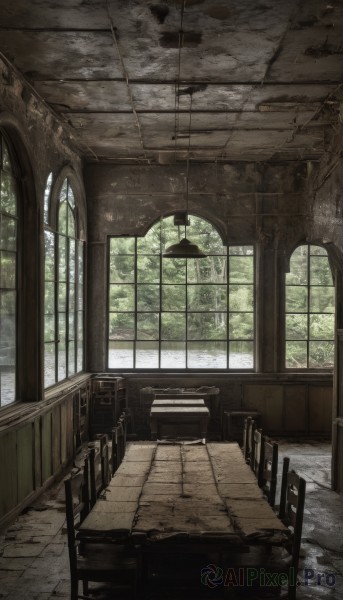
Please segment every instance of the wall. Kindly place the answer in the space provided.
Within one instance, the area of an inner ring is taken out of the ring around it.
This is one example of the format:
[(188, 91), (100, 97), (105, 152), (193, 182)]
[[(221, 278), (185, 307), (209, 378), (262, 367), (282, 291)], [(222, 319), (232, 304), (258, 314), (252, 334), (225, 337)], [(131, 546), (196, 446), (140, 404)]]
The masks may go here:
[(90, 379), (88, 374), (75, 379), (74, 383), (68, 382), (52, 393), (48, 394), (46, 400), (39, 403), (17, 403), (0, 411), (0, 530), (48, 486), (66, 465), (70, 464), (80, 444), (87, 440), (90, 397)]

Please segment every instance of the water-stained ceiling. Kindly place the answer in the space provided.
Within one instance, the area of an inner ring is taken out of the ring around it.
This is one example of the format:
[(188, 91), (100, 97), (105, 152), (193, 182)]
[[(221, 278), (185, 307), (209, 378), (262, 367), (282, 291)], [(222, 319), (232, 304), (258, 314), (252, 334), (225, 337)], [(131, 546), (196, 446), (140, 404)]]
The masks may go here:
[(338, 0), (150, 0), (12, 0), (0, 4), (0, 51), (25, 77), (37, 92), (72, 129), (81, 151), (87, 159), (167, 163), (187, 156), (199, 160), (294, 160), (319, 158), (327, 146), (330, 132), (340, 116), (343, 97), (343, 1)]

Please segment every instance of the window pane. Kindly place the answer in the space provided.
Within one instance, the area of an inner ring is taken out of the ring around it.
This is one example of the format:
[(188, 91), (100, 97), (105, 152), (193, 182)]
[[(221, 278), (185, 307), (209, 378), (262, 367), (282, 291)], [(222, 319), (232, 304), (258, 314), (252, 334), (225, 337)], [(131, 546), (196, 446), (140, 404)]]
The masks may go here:
[(160, 283), (160, 256), (137, 256), (137, 283)]
[(169, 311), (182, 311), (186, 309), (186, 287), (183, 285), (162, 285), (162, 310)]
[(182, 369), (186, 367), (186, 346), (184, 342), (161, 341), (161, 368), (171, 369), (182, 368)]
[(227, 266), (227, 261), (226, 256), (208, 256), (200, 260), (196, 259), (188, 259), (187, 264), (187, 281), (190, 283), (226, 283)]
[(16, 361), (16, 320), (15, 315), (5, 315), (1, 314), (0, 327), (0, 367), (7, 366), (14, 366)]
[(53, 233), (46, 231), (44, 232), (45, 250), (45, 281), (55, 281), (55, 237)]
[(188, 368), (200, 368), (204, 369), (209, 368), (227, 368), (227, 347), (225, 342), (216, 342), (188, 342), (187, 364)]
[(289, 313), (286, 317), (286, 339), (291, 340), (297, 339), (298, 340), (306, 340), (308, 336), (308, 318), (307, 314), (297, 314), (293, 315)]
[(67, 240), (64, 236), (59, 236), (59, 246), (58, 261), (59, 279), (61, 282), (65, 282), (67, 278)]
[(242, 341), (240, 342), (230, 342), (229, 347), (229, 368), (236, 369), (252, 369), (254, 366), (254, 347), (253, 342)]
[(334, 315), (330, 314), (318, 314), (314, 315), (310, 315), (310, 339), (325, 340), (333, 340), (334, 336)]
[(110, 238), (110, 255), (121, 254), (135, 254), (135, 238), (127, 237), (122, 237), (118, 238)]
[(66, 202), (61, 202), (59, 206), (59, 211), (58, 230), (59, 232), (65, 235), (67, 235), (67, 221), (68, 207)]
[(80, 342), (83, 341), (83, 336), (84, 318), (84, 314), (82, 311), (78, 311), (77, 314), (77, 338)]
[(45, 287), (44, 290), (45, 294), (44, 309), (45, 314), (53, 314), (55, 310), (55, 284), (53, 283), (47, 282), (49, 283), (45, 283)]
[(190, 224), (187, 228), (187, 238), (197, 245), (207, 254), (226, 254), (226, 247), (224, 247), (220, 236), (211, 223), (202, 218), (193, 215), (189, 215), (189, 220)]
[(139, 238), (137, 240), (137, 250), (138, 254), (160, 254), (160, 223), (155, 224), (148, 232), (145, 237)]
[(16, 399), (15, 369), (12, 367), (8, 367), (0, 366), (0, 389), (1, 407), (5, 406), (15, 401)]
[(70, 207), (68, 206), (68, 231), (68, 236), (74, 238), (76, 237), (75, 227), (75, 223), (74, 214)]
[(303, 286), (286, 286), (286, 312), (292, 313), (297, 312), (307, 312), (308, 308), (308, 304), (307, 300), (308, 294), (307, 287)]
[(0, 251), (0, 287), (3, 288), (14, 289), (16, 286), (16, 253), (11, 252)]
[(135, 265), (135, 256), (119, 255), (110, 255), (110, 283), (134, 283), (135, 277), (134, 267)]
[(75, 282), (76, 257), (76, 251), (75, 240), (71, 239), (70, 241), (69, 239), (69, 281), (71, 282)]
[(331, 270), (329, 264), (328, 258), (325, 256), (310, 256), (310, 281), (311, 285), (319, 285), (332, 286), (332, 277)]
[(133, 285), (121, 285), (117, 284), (110, 286), (110, 305), (109, 307), (111, 311), (130, 311), (134, 310), (135, 304), (134, 300), (135, 300), (134, 294), (135, 290)]
[(16, 313), (16, 291), (0, 291), (0, 315), (9, 315), (14, 317)]
[(159, 340), (159, 317), (158, 313), (137, 313), (137, 340)]
[(1, 171), (0, 176), (0, 211), (10, 214), (14, 216), (17, 214), (17, 204), (16, 187), (16, 183), (14, 177), (9, 173)]
[(65, 336), (66, 335), (62, 334), (60, 336), (60, 340), (58, 344), (58, 381), (60, 381), (66, 378), (67, 376), (66, 353), (66, 345)]
[(73, 342), (69, 342), (68, 355), (68, 374), (71, 375), (75, 373), (76, 372), (75, 365), (75, 343)]
[(55, 383), (55, 344), (45, 344), (44, 349), (44, 386), (45, 388)]
[(188, 311), (222, 311), (227, 309), (227, 287), (224, 285), (188, 285)]
[(125, 341), (127, 342), (119, 341), (111, 341), (109, 344), (109, 368), (117, 369), (122, 368), (133, 368), (133, 342)]
[(73, 312), (69, 312), (69, 340), (74, 340), (76, 336), (75, 333), (75, 313)]
[(83, 369), (83, 340), (81, 339), (79, 339), (77, 347), (77, 371), (78, 373), (82, 371)]
[(335, 291), (334, 287), (314, 287), (316, 286), (310, 288), (310, 312), (318, 312), (320, 313), (325, 312), (330, 313), (334, 313), (335, 309)]
[(44, 194), (44, 223), (47, 224), (49, 220), (48, 218), (49, 216), (49, 211), (50, 195), (52, 183), (52, 173), (50, 173), (48, 177)]
[(0, 212), (0, 249), (5, 250), (16, 251), (17, 221), (10, 217), (3, 215), (2, 216)]
[(186, 283), (186, 259), (164, 259), (162, 262), (162, 279), (163, 283), (180, 284)]
[(55, 340), (55, 319), (54, 315), (45, 315), (44, 320), (44, 341), (46, 342), (50, 342)]
[(71, 187), (69, 180), (68, 183), (68, 202), (71, 208), (74, 208), (75, 206), (75, 200), (72, 188)]
[(254, 269), (254, 265), (253, 256), (230, 256), (229, 263), (229, 283), (253, 283)]
[(229, 249), (229, 256), (243, 255), (244, 256), (252, 256), (254, 253), (254, 247), (252, 246), (230, 246)]
[(229, 311), (235, 311), (244, 312), (253, 310), (254, 302), (254, 291), (252, 285), (229, 285)]
[(334, 341), (328, 341), (324, 342), (323, 341), (319, 342), (309, 342), (309, 368), (332, 368), (334, 365)]
[(227, 338), (227, 326), (226, 313), (188, 313), (187, 326), (188, 324), (188, 332), (187, 336), (189, 340), (218, 340)]
[(159, 342), (136, 342), (136, 368), (147, 368), (151, 369), (158, 368), (159, 354)]
[(119, 340), (131, 340), (135, 339), (135, 317), (134, 313), (109, 313), (109, 338), (112, 340), (118, 339)]
[(253, 339), (254, 335), (254, 315), (250, 313), (229, 313), (229, 339)]
[(58, 313), (58, 337), (60, 341), (60, 346), (59, 348), (60, 350), (63, 344), (63, 349), (65, 349), (66, 328), (66, 317), (65, 313)]
[(161, 313), (161, 339), (166, 340), (186, 340), (186, 316), (184, 312), (178, 313)]
[(286, 274), (286, 284), (289, 285), (296, 284), (300, 285), (304, 285), (308, 283), (308, 246), (299, 246), (293, 253), (290, 262), (290, 272)]
[(64, 312), (66, 309), (66, 284), (64, 283), (60, 283), (58, 287), (58, 292), (59, 296), (58, 301), (58, 309), (59, 311)]
[(160, 307), (160, 286), (152, 284), (142, 284), (137, 286), (137, 311), (158, 311)]
[(300, 341), (286, 341), (286, 368), (307, 368), (307, 343)]

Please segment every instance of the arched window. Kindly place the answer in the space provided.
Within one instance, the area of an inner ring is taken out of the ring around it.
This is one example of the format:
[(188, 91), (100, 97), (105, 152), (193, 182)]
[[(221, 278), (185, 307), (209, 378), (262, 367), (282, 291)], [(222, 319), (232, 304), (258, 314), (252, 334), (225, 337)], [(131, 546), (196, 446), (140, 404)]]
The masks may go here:
[(161, 257), (164, 250), (186, 234), (175, 226), (173, 217), (166, 218), (153, 225), (144, 238), (111, 237), (109, 243), (109, 304), (108, 327), (108, 368), (113, 369), (129, 368), (176, 369), (252, 369), (254, 365), (254, 254), (252, 246), (235, 246), (225, 247), (216, 229), (206, 220), (191, 215), (186, 237), (205, 251), (208, 257), (200, 259), (173, 259)]
[(16, 383), (17, 375), (17, 342), (18, 336), (17, 325), (18, 321), (17, 317), (18, 265), (18, 208), (17, 185), (14, 165), (11, 157), (9, 144), (0, 129), (0, 256), (0, 369), (0, 407), (13, 402), (17, 399)]
[(290, 262), (290, 272), (286, 274), (285, 315), (286, 320), (285, 329), (285, 362), (286, 368), (314, 369), (319, 368), (332, 368), (334, 363), (334, 330), (335, 296), (332, 276), (327, 253), (323, 247), (312, 245), (301, 245), (293, 252)]
[[(84, 284), (84, 243), (78, 239), (77, 214), (74, 194), (69, 179), (65, 177), (59, 194), (57, 206), (57, 223), (56, 232), (47, 226), (45, 232), (45, 354), (44, 383), (46, 387), (75, 374), (83, 369)], [(47, 186), (51, 185), (48, 180)]]

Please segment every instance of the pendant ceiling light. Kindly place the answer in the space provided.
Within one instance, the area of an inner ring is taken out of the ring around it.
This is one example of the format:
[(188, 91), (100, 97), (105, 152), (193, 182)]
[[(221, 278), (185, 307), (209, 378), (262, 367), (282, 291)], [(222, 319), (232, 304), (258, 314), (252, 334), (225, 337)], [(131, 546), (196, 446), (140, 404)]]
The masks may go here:
[[(162, 255), (164, 258), (202, 258), (206, 257), (206, 254), (200, 250), (198, 246), (187, 239), (187, 237), (183, 237), (179, 242), (168, 247)], [(186, 181), (186, 208), (184, 218), (185, 228), (189, 224), (188, 217), (188, 203), (189, 181), (189, 173), (190, 151), (191, 128), (192, 92), (190, 92), (189, 124), (189, 139), (187, 160)]]

